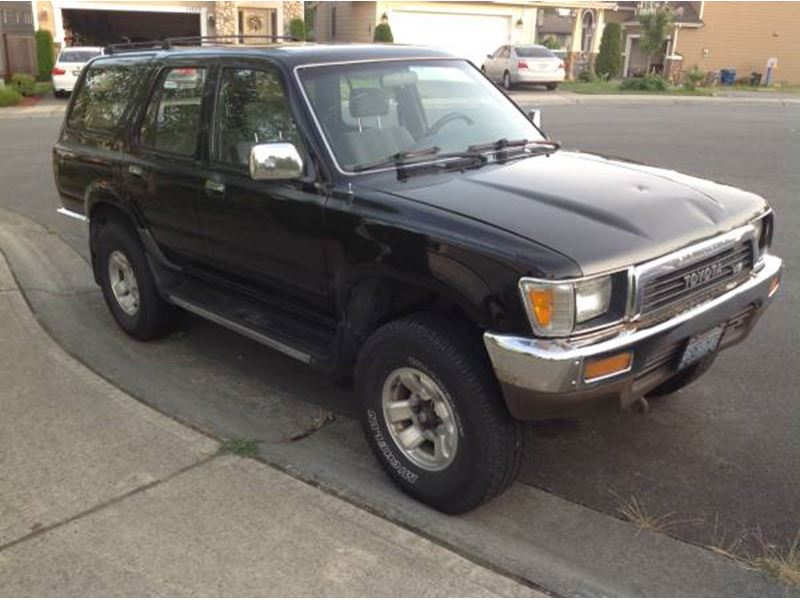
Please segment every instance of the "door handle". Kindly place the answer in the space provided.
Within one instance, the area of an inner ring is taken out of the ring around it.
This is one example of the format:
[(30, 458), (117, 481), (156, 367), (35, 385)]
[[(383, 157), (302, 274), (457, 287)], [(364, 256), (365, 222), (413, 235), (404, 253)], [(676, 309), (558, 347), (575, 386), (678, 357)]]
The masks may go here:
[(128, 172), (133, 176), (137, 177), (141, 177), (142, 176), (144, 172), (142, 168), (137, 165), (129, 165), (128, 168)]
[(225, 185), (224, 183), (212, 180), (205, 180), (205, 190), (216, 193), (225, 193)]

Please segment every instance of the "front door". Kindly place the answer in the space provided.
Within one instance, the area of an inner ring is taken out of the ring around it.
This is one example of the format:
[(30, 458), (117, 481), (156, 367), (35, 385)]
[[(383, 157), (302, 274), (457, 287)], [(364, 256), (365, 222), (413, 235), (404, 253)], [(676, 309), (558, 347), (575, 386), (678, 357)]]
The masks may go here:
[(197, 201), (205, 192), (205, 178), (202, 168), (204, 142), (206, 135), (203, 123), (207, 109), (204, 105), (204, 97), (209, 74), (207, 68), (192, 66), (176, 66), (162, 70), (138, 132), (131, 159), (124, 172), (127, 191), (142, 212), (151, 233), (166, 256), (175, 263), (186, 264), (201, 258), (205, 252), (205, 245), (197, 215)]
[(250, 151), (255, 144), (281, 141), (294, 143), (306, 161), (308, 153), (295, 125), (283, 82), (278, 70), (262, 64), (257, 67), (223, 67), (220, 71), (208, 187), (198, 206), (207, 242), (207, 262), (209, 266), (266, 296), (279, 296), (320, 308), (329, 306), (329, 290), (323, 251), (322, 216), (324, 197), (311, 180), (257, 181), (250, 178), (248, 164)]

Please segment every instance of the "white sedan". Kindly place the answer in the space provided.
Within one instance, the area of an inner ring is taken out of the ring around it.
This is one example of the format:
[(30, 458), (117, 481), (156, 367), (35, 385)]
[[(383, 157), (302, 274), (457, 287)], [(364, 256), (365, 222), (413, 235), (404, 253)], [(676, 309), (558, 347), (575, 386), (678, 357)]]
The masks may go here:
[(82, 69), (89, 60), (103, 53), (103, 48), (97, 47), (69, 47), (63, 49), (60, 53), (52, 72), (52, 80), (55, 97), (63, 97), (72, 92)]
[(536, 45), (518, 46), (506, 45), (500, 47), (493, 54), (488, 55), (482, 66), (482, 70), (487, 77), (496, 82), (500, 82), (505, 89), (511, 89), (515, 84), (526, 83), (544, 85), (549, 90), (555, 90), (560, 82), (565, 80), (565, 63), (546, 47)]

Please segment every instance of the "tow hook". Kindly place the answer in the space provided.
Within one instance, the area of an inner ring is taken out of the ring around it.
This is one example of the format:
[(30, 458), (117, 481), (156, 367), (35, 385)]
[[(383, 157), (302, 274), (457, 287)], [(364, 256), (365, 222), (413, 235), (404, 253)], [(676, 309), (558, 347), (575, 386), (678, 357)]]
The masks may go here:
[(633, 401), (633, 402), (630, 406), (630, 410), (635, 413), (640, 414), (644, 414), (648, 413), (650, 409), (650, 405), (647, 399), (643, 396)]

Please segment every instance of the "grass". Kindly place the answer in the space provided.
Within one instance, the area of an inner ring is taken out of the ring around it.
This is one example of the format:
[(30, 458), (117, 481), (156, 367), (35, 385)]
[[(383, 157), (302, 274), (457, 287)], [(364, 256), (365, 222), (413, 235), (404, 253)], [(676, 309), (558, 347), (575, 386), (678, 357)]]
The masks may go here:
[(581, 94), (594, 95), (602, 94), (625, 95), (666, 95), (689, 96), (714, 96), (714, 91), (709, 88), (697, 88), (692, 90), (677, 86), (673, 86), (663, 91), (654, 91), (624, 90), (620, 89), (620, 80), (597, 80), (592, 82), (566, 81), (560, 84), (561, 89)]
[(762, 544), (763, 552), (760, 556), (751, 558), (747, 561), (751, 567), (767, 573), (775, 577), (784, 583), (800, 588), (800, 532), (788, 548), (784, 549), (766, 543)]
[(252, 440), (241, 438), (233, 438), (222, 442), (219, 451), (221, 453), (233, 454), (244, 457), (253, 457), (257, 455), (258, 451), (258, 443), (256, 440)]
[(660, 533), (664, 533), (667, 529), (679, 523), (672, 519), (675, 513), (668, 513), (664, 515), (658, 516), (651, 515), (647, 510), (642, 502), (632, 496), (628, 500), (623, 500), (617, 510), (627, 520), (634, 524), (641, 530), (646, 530)]

